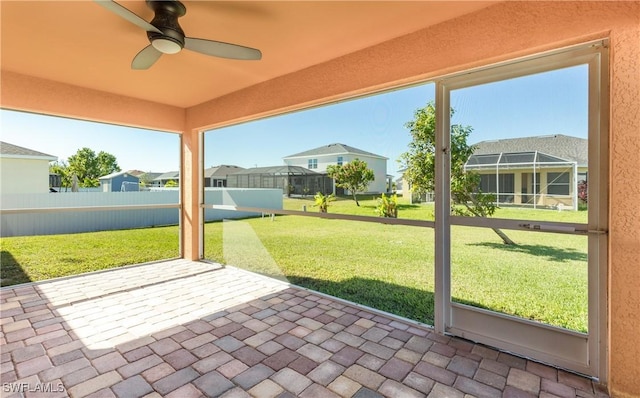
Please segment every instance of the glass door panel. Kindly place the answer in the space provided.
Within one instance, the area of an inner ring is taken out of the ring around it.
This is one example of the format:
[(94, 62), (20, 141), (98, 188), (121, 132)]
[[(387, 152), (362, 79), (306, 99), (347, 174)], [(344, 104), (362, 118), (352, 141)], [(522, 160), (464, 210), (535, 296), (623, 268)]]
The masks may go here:
[[(434, 98), (434, 84), (424, 84), (204, 132), (203, 203), (203, 257), (207, 260), (257, 273), (424, 323), (434, 324), (434, 266), (433, 195), (413, 195), (403, 177), (404, 172), (397, 160), (406, 149), (411, 138), (404, 126), (419, 108)], [(345, 176), (332, 172), (356, 165), (356, 160), (370, 169), (373, 179), (366, 186), (346, 188)]]
[[(466, 216), (484, 214), (498, 218), (517, 219), (558, 220), (558, 211), (571, 211), (570, 215), (559, 216), (562, 221), (587, 223), (587, 196), (580, 190), (586, 188), (588, 171), (588, 65), (584, 64), (521, 77), (452, 90), (450, 94), (452, 140), (458, 140), (466, 135), (466, 144), (472, 152), (465, 163), (455, 161), (456, 154), (452, 152), (452, 194), (456, 214)], [(459, 193), (461, 187), (466, 191)]]
[(588, 332), (588, 244), (586, 236), (518, 231), (508, 231), (509, 236), (518, 243), (508, 246), (489, 228), (453, 226), (451, 232), (452, 252), (451, 256), (452, 302), (463, 304), (583, 333)]
[(606, 286), (601, 272), (606, 253), (606, 174), (602, 169), (606, 164), (606, 87), (601, 54), (605, 49), (600, 43), (449, 78), (439, 83), (436, 106), (440, 115), (441, 181), (437, 186), (436, 227), (436, 247), (443, 246), (436, 256), (442, 262), (443, 322), (437, 329), (593, 376), (601, 376), (605, 369), (600, 360), (604, 351), (600, 342)]

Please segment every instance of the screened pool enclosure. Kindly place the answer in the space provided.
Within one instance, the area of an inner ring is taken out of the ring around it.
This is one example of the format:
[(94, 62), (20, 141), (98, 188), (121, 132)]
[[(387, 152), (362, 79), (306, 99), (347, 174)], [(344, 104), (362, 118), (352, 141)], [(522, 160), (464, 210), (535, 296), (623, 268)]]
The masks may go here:
[(333, 193), (333, 181), (325, 174), (318, 173), (303, 167), (282, 165), (278, 166), (259, 167), (243, 170), (239, 172), (227, 175), (227, 186), (241, 188), (278, 188), (282, 189), (284, 194), (295, 195), (313, 195), (319, 192), (326, 194)]
[(578, 181), (586, 181), (586, 169), (581, 172), (576, 161), (570, 161), (537, 151), (485, 154), (475, 154), (471, 156), (465, 165), (465, 171), (474, 171), (480, 175), (480, 190), (485, 193), (493, 193), (496, 197), (496, 202), (502, 205), (509, 205), (533, 207), (578, 209)]

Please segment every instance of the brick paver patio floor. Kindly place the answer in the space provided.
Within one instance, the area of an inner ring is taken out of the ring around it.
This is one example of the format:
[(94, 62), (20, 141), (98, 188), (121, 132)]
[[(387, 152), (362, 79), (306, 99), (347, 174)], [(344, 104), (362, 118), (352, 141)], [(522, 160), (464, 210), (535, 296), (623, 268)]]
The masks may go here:
[(174, 260), (1, 289), (1, 372), (3, 397), (250, 397), (472, 397), (607, 397), (603, 389), (588, 379), (456, 338), (437, 335), (428, 328), (362, 307), (230, 267), (223, 268), (207, 263)]

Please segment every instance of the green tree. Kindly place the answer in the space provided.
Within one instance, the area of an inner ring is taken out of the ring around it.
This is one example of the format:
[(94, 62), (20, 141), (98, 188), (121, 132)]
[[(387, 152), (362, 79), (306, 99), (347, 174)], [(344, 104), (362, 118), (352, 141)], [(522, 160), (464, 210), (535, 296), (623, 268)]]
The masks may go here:
[(60, 162), (56, 161), (49, 165), (49, 171), (50, 173), (59, 175), (61, 179), (61, 188), (65, 188), (66, 191), (71, 185), (72, 177), (70, 173), (68, 165), (63, 161)]
[(68, 167), (71, 177), (75, 174), (81, 187), (95, 187), (99, 186), (99, 177), (116, 172), (121, 171), (117, 163), (115, 156), (101, 150), (97, 155), (91, 148), (84, 147), (68, 158)]
[(341, 187), (350, 191), (357, 206), (360, 206), (356, 196), (358, 192), (364, 192), (370, 183), (375, 180), (374, 172), (370, 169), (367, 168), (367, 163), (356, 158), (356, 159), (342, 165), (331, 165), (327, 167), (327, 173), (329, 177), (335, 180), (336, 186)]
[(152, 185), (152, 180), (150, 172), (148, 172), (143, 174), (139, 177), (140, 185), (143, 187), (150, 187), (148, 186)]
[[(487, 217), (493, 215), (496, 209), (495, 200), (495, 195), (482, 192), (480, 188), (480, 177), (477, 173), (463, 170), (465, 164), (476, 148), (466, 142), (473, 129), (472, 126), (452, 125), (450, 136), (451, 188), (452, 214), (481, 217)], [(411, 190), (420, 194), (435, 191), (436, 120), (435, 104), (430, 101), (426, 106), (415, 111), (413, 120), (405, 124), (410, 131), (413, 140), (409, 143), (409, 150), (401, 155), (400, 160), (406, 169), (405, 177), (411, 185)], [(503, 232), (495, 227), (494, 232), (499, 235), (505, 244), (516, 244)], [(451, 117), (455, 112), (453, 107), (450, 111)]]
[(164, 186), (166, 188), (173, 188), (178, 187), (178, 183), (177, 182), (173, 180), (170, 180), (166, 182)]
[(121, 171), (120, 167), (118, 165), (117, 160), (115, 156), (109, 153), (102, 151), (100, 151), (97, 156), (98, 177), (102, 177), (102, 176)]

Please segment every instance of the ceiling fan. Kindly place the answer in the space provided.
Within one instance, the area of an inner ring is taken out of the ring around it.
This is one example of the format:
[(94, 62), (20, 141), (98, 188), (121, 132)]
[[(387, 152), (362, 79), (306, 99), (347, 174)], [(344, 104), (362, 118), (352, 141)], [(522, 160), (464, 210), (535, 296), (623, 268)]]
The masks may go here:
[(151, 23), (146, 21), (131, 11), (112, 0), (94, 0), (100, 5), (119, 16), (145, 30), (151, 44), (140, 51), (134, 58), (131, 65), (132, 69), (148, 69), (159, 59), (162, 54), (174, 54), (179, 52), (184, 48), (207, 55), (238, 60), (259, 60), (263, 56), (259, 50), (234, 44), (204, 39), (187, 37), (178, 22), (178, 18), (186, 14), (186, 8), (180, 1), (174, 0), (163, 1), (157, 0), (146, 0), (147, 6), (156, 13)]

